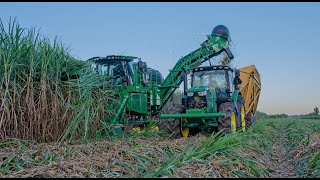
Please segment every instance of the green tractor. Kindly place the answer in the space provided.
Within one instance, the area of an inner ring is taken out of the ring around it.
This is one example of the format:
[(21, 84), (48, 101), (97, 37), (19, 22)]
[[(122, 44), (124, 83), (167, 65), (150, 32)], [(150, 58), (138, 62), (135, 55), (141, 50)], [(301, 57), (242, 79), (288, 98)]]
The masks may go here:
[(239, 69), (234, 69), (226, 65), (217, 65), (213, 66), (199, 67), (191, 69), (183, 75), (184, 83), (184, 95), (182, 98), (182, 104), (173, 108), (171, 112), (173, 114), (162, 114), (160, 118), (169, 118), (169, 121), (164, 121), (165, 126), (177, 137), (188, 137), (188, 135), (202, 130), (210, 132), (224, 130), (225, 133), (231, 133), (241, 129), (244, 131), (246, 127), (250, 126), (256, 121), (255, 113), (257, 109), (261, 88), (261, 82), (259, 73), (254, 65), (243, 67)]
[(217, 65), (213, 66), (199, 67), (192, 69), (184, 75), (184, 95), (182, 98), (182, 104), (173, 108), (172, 111), (173, 114), (162, 114), (160, 118), (168, 118), (173, 120), (166, 121), (166, 127), (178, 137), (186, 137), (191, 134), (201, 131), (208, 131), (210, 132), (224, 129), (226, 133), (234, 132), (240, 128), (244, 129), (246, 125), (245, 120), (245, 112), (244, 99), (240, 93), (239, 86), (242, 82), (240, 78), (240, 73), (239, 69), (233, 69), (229, 66), (223, 65)]

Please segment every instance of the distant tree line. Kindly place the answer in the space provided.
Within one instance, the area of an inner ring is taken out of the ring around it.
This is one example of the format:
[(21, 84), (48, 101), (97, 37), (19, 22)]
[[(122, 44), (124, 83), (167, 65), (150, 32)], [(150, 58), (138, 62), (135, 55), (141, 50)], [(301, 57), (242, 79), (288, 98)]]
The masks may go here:
[(311, 119), (320, 119), (319, 110), (318, 106), (317, 108), (316, 106), (313, 110), (313, 112), (306, 114), (302, 115), (298, 115), (290, 116), (286, 114), (282, 113), (284, 114), (277, 114), (269, 115), (265, 113), (260, 111), (256, 111), (256, 115), (255, 113), (257, 119), (262, 119), (279, 118), (287, 118), (289, 117), (294, 118)]
[(263, 112), (258, 111), (256, 111), (255, 115), (257, 120), (258, 119), (268, 119), (269, 117), (269, 115)]
[(300, 118), (305, 119), (320, 119), (320, 115), (312, 114), (308, 114), (310, 115), (301, 115)]
[(267, 117), (272, 118), (287, 118), (290, 116), (286, 114), (273, 114), (275, 115), (270, 115)]
[(256, 110), (256, 114), (255, 114), (257, 119), (263, 119), (278, 118), (288, 118), (289, 116), (289, 115), (282, 113), (284, 114), (275, 114), (269, 115), (263, 112), (257, 111)]
[(319, 110), (318, 106), (317, 108), (316, 106), (313, 111), (313, 112), (310, 113), (305, 115), (304, 115), (299, 116), (303, 119), (320, 119)]

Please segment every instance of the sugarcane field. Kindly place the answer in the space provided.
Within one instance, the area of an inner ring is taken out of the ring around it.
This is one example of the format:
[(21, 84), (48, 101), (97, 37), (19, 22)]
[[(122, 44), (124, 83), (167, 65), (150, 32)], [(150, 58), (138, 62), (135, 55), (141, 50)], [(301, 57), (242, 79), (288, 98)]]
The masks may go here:
[(317, 19), (320, 15), (320, 3), (314, 2), (294, 3), (208, 2), (51, 2), (0, 2), (0, 74), (2, 86), (0, 86), (0, 178), (320, 178), (320, 86), (317, 79), (320, 75), (318, 58), (320, 35), (320, 23)]

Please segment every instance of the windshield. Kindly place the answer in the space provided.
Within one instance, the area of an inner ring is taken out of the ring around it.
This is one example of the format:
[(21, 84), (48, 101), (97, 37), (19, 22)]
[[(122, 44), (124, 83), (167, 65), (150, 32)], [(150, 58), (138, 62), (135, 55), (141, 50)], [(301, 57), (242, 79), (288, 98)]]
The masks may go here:
[(127, 63), (129, 73), (132, 77), (133, 79), (134, 74), (134, 70), (133, 66), (134, 62), (132, 61), (128, 62)]
[[(124, 69), (123, 62), (118, 60), (110, 60), (108, 61), (103, 63), (99, 63), (93, 64), (93, 68), (100, 74), (103, 75), (107, 75), (113, 78), (110, 79), (115, 86), (121, 85), (122, 80), (120, 79), (125, 76), (127, 71)], [(130, 84), (131, 79), (128, 79)]]
[(121, 61), (110, 61), (105, 64), (98, 64), (98, 72), (101, 74), (106, 74), (110, 76), (113, 76), (120, 75), (125, 72), (123, 72), (123, 67)]
[(192, 81), (192, 86), (206, 86), (211, 89), (221, 88), (227, 88), (228, 85), (227, 84), (225, 70), (214, 70), (210, 71), (199, 71), (194, 73)]

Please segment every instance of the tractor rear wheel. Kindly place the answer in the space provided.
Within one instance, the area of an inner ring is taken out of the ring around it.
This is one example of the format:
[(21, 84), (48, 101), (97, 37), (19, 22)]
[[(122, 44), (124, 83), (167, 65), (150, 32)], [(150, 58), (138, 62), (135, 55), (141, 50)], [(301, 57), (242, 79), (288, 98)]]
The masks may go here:
[(236, 114), (236, 110), (235, 105), (231, 102), (224, 102), (226, 103), (222, 103), (219, 108), (219, 113), (225, 113), (226, 115), (226, 117), (219, 117), (218, 120), (218, 129), (219, 131), (223, 129), (224, 129), (224, 132), (228, 134), (236, 131), (237, 125)]
[[(180, 138), (182, 135), (181, 124), (181, 120), (180, 118), (176, 118), (174, 119), (169, 119), (161, 122), (160, 125), (163, 129), (163, 127), (167, 129), (168, 130), (172, 133), (173, 138)], [(170, 114), (180, 114), (184, 112), (185, 108), (183, 105), (179, 104), (180, 105), (173, 106), (170, 110)], [(184, 135), (188, 134), (188, 130), (185, 130), (184, 133)]]

